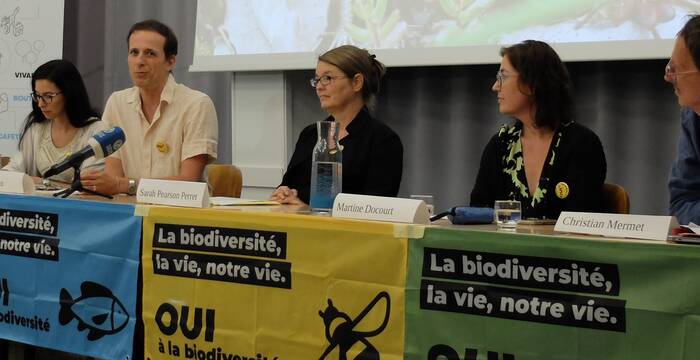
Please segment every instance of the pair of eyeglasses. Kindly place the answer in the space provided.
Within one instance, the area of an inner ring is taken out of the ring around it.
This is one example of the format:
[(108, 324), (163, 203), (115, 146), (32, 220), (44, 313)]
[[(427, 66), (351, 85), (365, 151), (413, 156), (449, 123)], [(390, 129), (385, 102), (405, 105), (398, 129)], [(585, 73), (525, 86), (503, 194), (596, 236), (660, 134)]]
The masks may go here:
[(697, 70), (693, 70), (680, 72), (676, 72), (673, 68), (671, 62), (672, 61), (669, 61), (665, 68), (665, 71), (664, 76), (670, 81), (675, 83), (678, 75), (682, 75), (687, 74), (696, 73), (700, 72)]
[(671, 61), (669, 59), (668, 63), (664, 69), (664, 77), (668, 80), (675, 83), (678, 78), (678, 75), (692, 74), (698, 72), (698, 70), (693, 70), (677, 72), (676, 71), (671, 65)]
[(41, 100), (42, 101), (47, 104), (49, 104), (52, 102), (53, 98), (60, 94), (61, 94), (61, 92), (51, 93), (46, 93), (42, 95), (33, 92), (33, 93), (30, 94), (33, 101), (37, 103)]
[(504, 81), (508, 79), (508, 78), (512, 76), (516, 76), (518, 74), (511, 74), (502, 69), (501, 69), (497, 72), (496, 77), (496, 83), (497, 81), (499, 87), (501, 87)]
[(320, 84), (324, 86), (325, 86), (329, 85), (332, 80), (338, 79), (345, 78), (345, 76), (336, 76), (324, 75), (320, 77), (310, 78), (310, 83), (311, 87), (315, 88)]

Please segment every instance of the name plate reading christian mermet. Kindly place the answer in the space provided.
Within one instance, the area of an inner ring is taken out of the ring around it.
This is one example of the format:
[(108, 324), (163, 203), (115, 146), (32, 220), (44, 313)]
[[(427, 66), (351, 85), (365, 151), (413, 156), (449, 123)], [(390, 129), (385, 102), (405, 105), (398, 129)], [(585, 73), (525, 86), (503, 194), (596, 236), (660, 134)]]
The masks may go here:
[(576, 233), (594, 235), (600, 235), (608, 237), (634, 238), (639, 239), (658, 240), (665, 241), (670, 233), (671, 229), (678, 226), (675, 217), (669, 216), (634, 215), (618, 214), (574, 212), (562, 212), (559, 217), (555, 226), (554, 231), (561, 232)]
[(33, 194), (35, 191), (35, 186), (33, 181), (31, 177), (25, 173), (10, 171), (0, 171), (0, 192), (4, 193), (27, 194)]
[(207, 184), (203, 182), (194, 182), (167, 180), (147, 179), (141, 179), (136, 194), (138, 203), (149, 203), (153, 204), (197, 208), (202, 208), (209, 207), (209, 196)]
[(333, 217), (366, 220), (424, 224), (429, 224), (429, 213), (425, 202), (421, 200), (374, 196), (341, 193), (337, 195), (333, 205), (332, 214)]

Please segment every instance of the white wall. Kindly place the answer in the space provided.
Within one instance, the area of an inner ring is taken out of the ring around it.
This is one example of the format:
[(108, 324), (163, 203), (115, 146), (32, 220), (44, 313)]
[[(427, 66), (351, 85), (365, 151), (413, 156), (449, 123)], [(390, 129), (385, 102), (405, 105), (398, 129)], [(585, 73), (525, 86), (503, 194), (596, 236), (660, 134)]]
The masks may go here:
[(288, 161), (288, 150), (291, 139), (291, 117), (287, 104), (290, 102), (285, 87), (284, 74), (280, 70), (275, 72), (233, 73), (232, 90), (232, 135), (232, 162), (241, 169), (243, 176), (242, 198), (257, 199), (267, 199), (271, 193), (280, 183)]

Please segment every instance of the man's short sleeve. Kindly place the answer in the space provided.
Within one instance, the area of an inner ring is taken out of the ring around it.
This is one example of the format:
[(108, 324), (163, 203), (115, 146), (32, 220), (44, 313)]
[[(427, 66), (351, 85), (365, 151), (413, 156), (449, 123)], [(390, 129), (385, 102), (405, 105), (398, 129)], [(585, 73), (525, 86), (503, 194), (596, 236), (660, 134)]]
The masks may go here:
[(217, 157), (218, 135), (218, 121), (215, 108), (210, 98), (202, 93), (202, 97), (196, 100), (186, 111), (186, 117), (185, 126), (183, 130), (183, 139), (181, 161), (199, 155), (206, 154), (210, 157), (209, 161), (214, 161)]

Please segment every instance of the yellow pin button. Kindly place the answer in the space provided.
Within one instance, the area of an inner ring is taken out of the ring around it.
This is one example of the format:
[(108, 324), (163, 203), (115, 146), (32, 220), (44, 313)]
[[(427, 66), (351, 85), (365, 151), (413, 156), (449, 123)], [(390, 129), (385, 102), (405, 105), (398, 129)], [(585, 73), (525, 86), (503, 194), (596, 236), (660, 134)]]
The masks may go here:
[(564, 182), (560, 182), (556, 184), (555, 190), (556, 196), (561, 199), (563, 199), (567, 198), (570, 192), (570, 190), (568, 184)]
[(158, 141), (156, 145), (157, 150), (162, 153), (167, 153), (169, 149), (168, 144), (162, 141)]

